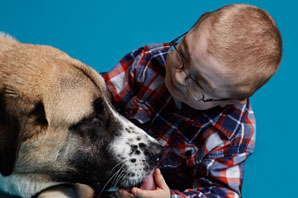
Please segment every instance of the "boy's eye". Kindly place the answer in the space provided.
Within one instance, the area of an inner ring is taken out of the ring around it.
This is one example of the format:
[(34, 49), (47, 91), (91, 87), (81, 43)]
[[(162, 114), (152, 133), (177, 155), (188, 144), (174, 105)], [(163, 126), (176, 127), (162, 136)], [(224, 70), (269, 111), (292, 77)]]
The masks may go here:
[(186, 55), (185, 57), (183, 50), (182, 52), (181, 48), (177, 48), (177, 49), (179, 53), (179, 54), (183, 60), (186, 60)]
[(184, 61), (188, 60), (187, 59), (185, 55), (181, 52), (180, 51), (181, 57), (183, 60)]

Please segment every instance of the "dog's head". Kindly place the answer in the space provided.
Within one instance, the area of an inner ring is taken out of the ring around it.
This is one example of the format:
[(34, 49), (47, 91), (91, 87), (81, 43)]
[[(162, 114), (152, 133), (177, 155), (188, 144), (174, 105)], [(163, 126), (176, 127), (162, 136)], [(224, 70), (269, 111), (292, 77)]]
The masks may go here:
[(129, 187), (139, 184), (156, 166), (161, 153), (160, 145), (143, 131), (118, 114), (113, 108), (110, 102), (110, 96), (106, 88), (103, 78), (91, 68), (76, 60), (71, 58), (66, 54), (52, 47), (27, 44), (22, 44), (7, 36), (1, 35), (0, 40), (0, 174), (0, 189), (16, 194), (29, 196), (44, 188), (57, 183), (83, 183), (91, 186), (96, 190), (101, 190), (105, 184), (116, 185), (123, 187)]

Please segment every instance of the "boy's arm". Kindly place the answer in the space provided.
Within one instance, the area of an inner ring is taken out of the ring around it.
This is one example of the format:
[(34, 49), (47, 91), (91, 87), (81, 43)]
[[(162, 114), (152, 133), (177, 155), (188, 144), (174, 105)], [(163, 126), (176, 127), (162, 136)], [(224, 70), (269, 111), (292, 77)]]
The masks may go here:
[[(171, 190), (171, 198), (190, 197), (196, 197), (209, 198), (213, 197), (232, 198), (236, 198), (241, 197), (241, 189), (243, 180), (244, 164), (247, 158), (253, 153), (255, 144), (255, 123), (253, 114), (250, 110), (247, 114), (245, 122), (241, 123), (241, 127), (238, 133), (230, 140), (222, 145), (217, 146), (207, 153), (197, 169), (196, 178), (193, 184), (194, 189), (186, 189), (185, 191), (181, 192), (175, 190)], [(252, 120), (247, 119), (252, 117)]]
[(241, 197), (241, 188), (244, 162), (247, 157), (245, 153), (241, 154), (238, 154), (232, 157), (226, 158), (205, 160), (198, 169), (203, 170), (210, 169), (207, 171), (200, 171), (197, 176), (197, 179), (193, 182), (194, 188), (192, 189), (187, 189), (182, 192), (172, 189), (170, 190), (165, 181), (159, 170), (154, 173), (156, 189), (152, 190), (143, 190), (139, 188), (134, 187), (132, 190), (132, 194), (125, 190), (118, 191), (118, 197), (133, 197), (133, 194), (137, 197), (141, 197), (148, 198), (146, 197), (159, 198), (186, 198), (190, 197), (211, 198), (217, 197), (228, 198), (237, 198)]
[[(155, 174), (156, 190), (144, 190), (137, 188), (132, 189), (137, 196), (144, 197), (157, 197), (155, 198), (163, 197), (182, 198), (191, 197), (212, 198), (216, 197), (229, 198), (237, 198), (241, 197), (241, 187), (243, 179), (243, 170), (246, 159), (253, 153), (255, 141), (255, 127), (254, 120), (248, 121), (246, 124), (242, 122), (240, 129), (234, 137), (219, 144), (214, 138), (208, 139), (214, 141), (209, 141), (207, 147), (212, 150), (207, 153), (202, 161), (197, 168), (196, 178), (193, 182), (193, 189), (186, 189), (182, 192), (172, 189), (169, 193), (169, 189), (162, 176), (160, 173), (157, 179)], [(133, 195), (126, 191), (121, 194), (122, 197), (132, 197)], [(208, 150), (207, 148), (203, 148), (203, 150)]]
[(107, 86), (109, 90), (112, 94), (112, 98), (113, 104), (116, 108), (119, 113), (123, 114), (125, 106), (130, 99), (135, 95), (135, 90), (137, 90), (137, 84), (135, 83), (135, 79), (137, 70), (141, 63), (140, 62), (142, 56), (142, 52), (143, 48), (138, 49), (124, 56), (110, 72), (106, 72), (103, 76), (105, 80)]
[(199, 168), (200, 172), (197, 176), (197, 178), (194, 183), (195, 188), (191, 189), (186, 189), (183, 193), (175, 190), (171, 190), (171, 198), (190, 197), (213, 198), (213, 197), (232, 198), (236, 198), (241, 197), (241, 188), (243, 177), (243, 173), (244, 161), (248, 156), (244, 153), (232, 157), (220, 159), (206, 159)]

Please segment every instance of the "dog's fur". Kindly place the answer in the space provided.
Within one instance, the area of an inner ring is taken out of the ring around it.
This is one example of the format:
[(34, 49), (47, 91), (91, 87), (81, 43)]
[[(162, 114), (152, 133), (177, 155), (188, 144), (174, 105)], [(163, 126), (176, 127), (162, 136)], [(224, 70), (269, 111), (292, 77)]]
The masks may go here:
[[(8, 36), (1, 34), (0, 39), (0, 174), (0, 190), (23, 197), (30, 197), (48, 188), (40, 197), (52, 197), (62, 189), (69, 189), (69, 195), (65, 190), (63, 196), (68, 197), (91, 197), (93, 192), (88, 190), (88, 195), (79, 189), (88, 189), (81, 185), (74, 184), (70, 187), (52, 187), (61, 184), (80, 183), (90, 186), (97, 192), (114, 185), (127, 188), (140, 184), (145, 177), (156, 167), (158, 158), (161, 153), (160, 145), (143, 131), (118, 114), (112, 107), (109, 94), (106, 89), (104, 80), (96, 71), (59, 50), (49, 46), (23, 44)], [(76, 193), (70, 192), (75, 187)]]

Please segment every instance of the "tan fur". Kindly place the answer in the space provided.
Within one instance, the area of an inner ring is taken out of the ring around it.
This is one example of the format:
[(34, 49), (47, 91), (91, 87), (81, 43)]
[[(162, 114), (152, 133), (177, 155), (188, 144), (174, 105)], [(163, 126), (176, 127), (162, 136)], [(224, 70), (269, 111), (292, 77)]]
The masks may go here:
[[(65, 53), (55, 48), (49, 46), (26, 44), (21, 43), (6, 35), (0, 34), (0, 191), (27, 198), (37, 195), (41, 198), (53, 197), (84, 198), (93, 198), (94, 191), (102, 196), (107, 196), (108, 192), (103, 192), (112, 185), (119, 187), (130, 188), (141, 183), (157, 165), (162, 154), (162, 147), (155, 139), (116, 112), (111, 103), (110, 96), (106, 88), (104, 80), (97, 72), (90, 67), (70, 57)], [(134, 153), (132, 144), (141, 144), (147, 145), (146, 148), (139, 148), (138, 153)]]
[(42, 193), (37, 197), (39, 198), (63, 198), (76, 197), (80, 197), (84, 198), (93, 197), (93, 190), (89, 187), (85, 185), (81, 184), (74, 184), (70, 186), (69, 187), (61, 186), (54, 187), (47, 190)]
[[(21, 125), (21, 134), (16, 134), (22, 137), (22, 141), (13, 173), (28, 173), (43, 170), (46, 166), (51, 166), (59, 170), (64, 170), (64, 166), (63, 161), (55, 160), (60, 154), (61, 148), (67, 144), (67, 148), (69, 153), (75, 152), (76, 142), (69, 143), (69, 135), (66, 130), (71, 124), (77, 122), (85, 116), (89, 115), (92, 110), (91, 102), (101, 94), (106, 92), (103, 79), (99, 78), (99, 74), (89, 67), (77, 60), (71, 58), (63, 52), (50, 46), (23, 44), (4, 34), (0, 34), (0, 93), (5, 104), (6, 111), (18, 118)], [(44, 125), (36, 124), (35, 117), (31, 114), (37, 102), (41, 102), (44, 106), (46, 117), (48, 123)], [(68, 190), (59, 186), (40, 195), (41, 198), (50, 197), (63, 197), (60, 191)], [(93, 197), (93, 192), (89, 187), (76, 185), (78, 197)], [(31, 180), (38, 181), (46, 185), (49, 180), (46, 176), (34, 175), (25, 178), (27, 180)], [(0, 140), (6, 144), (10, 144), (9, 135), (2, 131), (0, 135)], [(41, 165), (35, 166), (36, 160), (43, 161)]]

